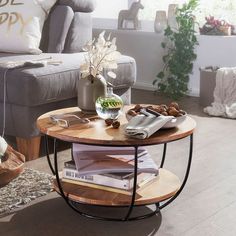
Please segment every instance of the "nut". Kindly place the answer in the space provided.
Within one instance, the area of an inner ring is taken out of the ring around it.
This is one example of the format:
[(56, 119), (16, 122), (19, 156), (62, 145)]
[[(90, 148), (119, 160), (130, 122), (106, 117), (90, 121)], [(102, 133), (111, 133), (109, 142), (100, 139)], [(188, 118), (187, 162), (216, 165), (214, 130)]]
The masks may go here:
[(151, 109), (159, 113), (161, 113), (165, 111), (163, 108), (164, 107), (158, 106), (160, 105), (156, 105)]
[(113, 128), (118, 129), (120, 126), (120, 122), (118, 121), (114, 121), (112, 124)]
[(179, 106), (177, 102), (171, 102), (169, 106), (169, 107), (173, 107), (177, 110), (179, 110)]
[(183, 110), (181, 110), (179, 111), (180, 115), (185, 115), (187, 113)]
[(168, 113), (165, 111), (161, 113), (162, 115), (167, 116), (168, 116)]
[(140, 112), (140, 111), (143, 107), (139, 104), (135, 105), (136, 106), (132, 109), (136, 112)]
[(168, 105), (162, 104), (160, 105), (163, 110), (166, 111), (167, 111), (168, 107), (166, 106)]
[(106, 119), (105, 122), (107, 126), (109, 126), (113, 124), (113, 120), (111, 119)]
[(131, 110), (128, 110), (127, 114), (132, 116), (136, 116), (137, 114), (133, 109), (129, 109)]
[(177, 117), (179, 113), (180, 112), (173, 107), (169, 107), (168, 112), (168, 113), (170, 116), (174, 116)]

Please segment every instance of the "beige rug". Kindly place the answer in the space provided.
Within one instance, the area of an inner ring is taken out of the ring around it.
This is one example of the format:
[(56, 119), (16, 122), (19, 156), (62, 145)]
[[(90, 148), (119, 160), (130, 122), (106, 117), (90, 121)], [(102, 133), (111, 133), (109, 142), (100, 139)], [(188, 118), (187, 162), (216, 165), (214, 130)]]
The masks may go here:
[(33, 169), (25, 168), (24, 172), (19, 176), (8, 184), (0, 189), (0, 216), (2, 216), (9, 212), (26, 204), (37, 198), (45, 195), (52, 191), (52, 182), (53, 176)]

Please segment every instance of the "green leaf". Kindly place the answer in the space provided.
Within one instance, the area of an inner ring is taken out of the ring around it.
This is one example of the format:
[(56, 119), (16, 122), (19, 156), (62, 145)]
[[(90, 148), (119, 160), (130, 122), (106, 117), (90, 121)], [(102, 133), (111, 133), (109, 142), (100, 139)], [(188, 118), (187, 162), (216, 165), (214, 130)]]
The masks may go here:
[(161, 44), (162, 48), (166, 48), (166, 43), (162, 42)]
[(163, 79), (165, 75), (163, 71), (162, 71), (158, 73), (157, 76), (158, 78)]

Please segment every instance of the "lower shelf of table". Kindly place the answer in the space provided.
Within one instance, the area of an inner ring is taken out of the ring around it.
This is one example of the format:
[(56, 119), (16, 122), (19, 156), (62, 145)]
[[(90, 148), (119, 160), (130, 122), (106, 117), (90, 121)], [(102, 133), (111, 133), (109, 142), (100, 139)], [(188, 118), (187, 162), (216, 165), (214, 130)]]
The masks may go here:
[[(85, 204), (99, 205), (108, 206), (129, 206), (132, 196), (98, 189), (93, 188), (65, 182), (62, 181), (61, 184), (63, 188), (64, 194), (71, 200)], [(135, 205), (146, 205), (155, 203), (160, 202), (169, 198), (173, 196), (177, 192), (180, 187), (180, 181), (178, 177), (171, 172), (165, 169), (160, 169), (158, 177), (154, 180), (142, 187), (136, 194)], [(54, 180), (54, 187), (57, 192), (59, 192), (58, 184)]]

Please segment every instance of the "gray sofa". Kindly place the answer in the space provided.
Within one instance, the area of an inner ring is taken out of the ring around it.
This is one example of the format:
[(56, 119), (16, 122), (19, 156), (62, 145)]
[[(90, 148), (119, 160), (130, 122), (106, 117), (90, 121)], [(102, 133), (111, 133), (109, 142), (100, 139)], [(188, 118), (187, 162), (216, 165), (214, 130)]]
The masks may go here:
[[(80, 72), (79, 68), (84, 59), (84, 52), (81, 52), (83, 46), (92, 36), (92, 22), (91, 13), (94, 9), (95, 5), (93, 0), (59, 0), (51, 12), (44, 26), (41, 44), (42, 54), (38, 55), (31, 55), (0, 53), (0, 62), (24, 60), (33, 60), (50, 58), (63, 62), (58, 65), (49, 65), (37, 68), (27, 67), (9, 70), (6, 74), (6, 89), (7, 93), (6, 100), (6, 123), (5, 134), (16, 137), (18, 151), (24, 154), (28, 160), (34, 159), (39, 156), (40, 134), (36, 126), (36, 118), (42, 114), (51, 110), (77, 105), (77, 83), (80, 76)], [(118, 63), (117, 76), (114, 91), (123, 98), (125, 103), (130, 103), (130, 89), (136, 78), (136, 64), (133, 58), (126, 56), (122, 56)], [(0, 135), (3, 128), (3, 91), (4, 87), (3, 78), (5, 72), (5, 68), (0, 68)]]

